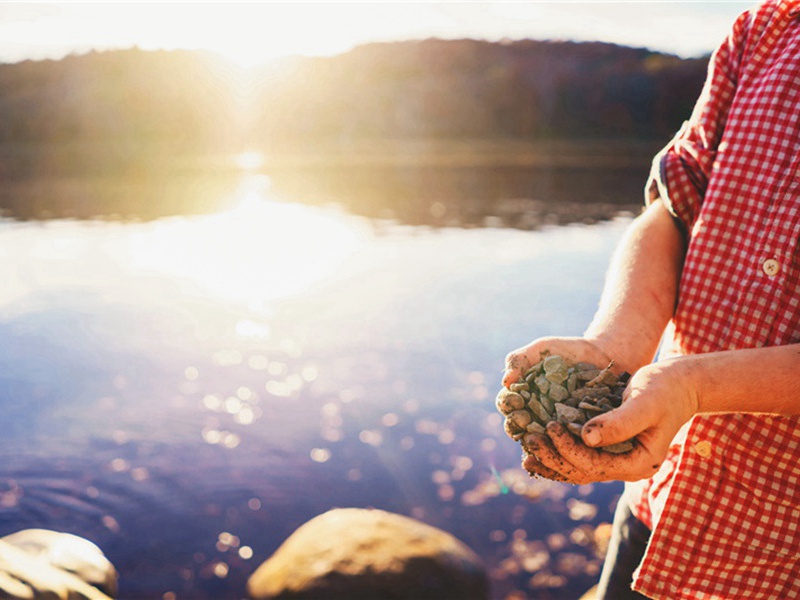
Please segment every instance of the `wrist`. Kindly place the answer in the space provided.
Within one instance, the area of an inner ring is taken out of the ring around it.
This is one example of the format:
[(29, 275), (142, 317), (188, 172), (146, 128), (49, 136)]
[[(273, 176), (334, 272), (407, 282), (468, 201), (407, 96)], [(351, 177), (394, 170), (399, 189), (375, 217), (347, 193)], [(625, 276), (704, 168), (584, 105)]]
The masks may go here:
[(590, 328), (584, 335), (584, 339), (604, 355), (607, 363), (613, 360), (614, 364), (614, 371), (618, 373), (626, 371), (630, 373), (636, 372), (640, 367), (652, 361), (652, 355), (642, 359), (643, 353), (637, 353), (634, 343), (627, 343), (623, 340), (618, 339), (618, 337), (600, 332), (595, 334)]
[(681, 404), (680, 408), (685, 422), (701, 411), (701, 397), (702, 367), (695, 356), (681, 356), (662, 361), (663, 366), (669, 374), (669, 378), (675, 390), (680, 390)]

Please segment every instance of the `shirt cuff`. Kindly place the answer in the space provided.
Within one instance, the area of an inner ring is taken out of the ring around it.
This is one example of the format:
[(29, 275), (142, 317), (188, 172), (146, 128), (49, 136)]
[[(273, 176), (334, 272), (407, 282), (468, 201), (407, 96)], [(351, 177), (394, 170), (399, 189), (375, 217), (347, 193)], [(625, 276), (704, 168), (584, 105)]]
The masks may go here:
[(689, 125), (685, 122), (681, 129), (670, 143), (655, 155), (652, 162), (650, 171), (644, 192), (645, 205), (648, 206), (658, 200), (662, 202), (679, 227), (684, 237), (688, 232), (689, 225), (678, 211), (675, 206), (668, 187), (667, 166), (669, 152), (674, 148), (675, 142)]

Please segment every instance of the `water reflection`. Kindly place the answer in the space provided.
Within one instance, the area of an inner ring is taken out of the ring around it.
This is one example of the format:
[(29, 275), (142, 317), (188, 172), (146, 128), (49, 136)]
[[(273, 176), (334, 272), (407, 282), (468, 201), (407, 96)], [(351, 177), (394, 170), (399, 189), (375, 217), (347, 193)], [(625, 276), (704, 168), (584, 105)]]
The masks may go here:
[[(269, 180), (265, 177), (252, 176), (243, 180), (233, 207), (224, 212), (191, 220), (160, 220), (145, 228), (129, 242), (130, 263), (134, 268), (163, 277), (179, 277), (193, 280), (210, 293), (248, 302), (252, 305), (299, 292), (330, 275), (343, 260), (361, 247), (368, 230), (365, 223), (344, 221), (335, 210), (311, 210), (301, 205), (278, 202), (268, 197)], [(236, 328), (241, 335), (264, 335), (264, 326), (252, 321), (242, 321)]]
[(498, 226), (533, 230), (546, 225), (595, 222), (609, 218), (621, 211), (636, 210), (641, 203), (642, 187), (648, 169), (642, 165), (626, 165), (612, 167), (503, 165), (430, 166), (394, 164), (390, 165), (342, 165), (287, 168), (273, 174), (274, 192), (282, 197), (317, 205), (333, 202), (345, 207), (351, 212), (381, 219), (393, 219), (405, 224), (466, 227)]
[(122, 597), (239, 598), (247, 577), (299, 524), (334, 506), (377, 507), (413, 516), (454, 533), (481, 554), (490, 566), (496, 598), (522, 593), (538, 598), (576, 598), (596, 577), (603, 538), (596, 527), (609, 519), (618, 486), (574, 487), (529, 479), (520, 469), (517, 445), (506, 438), (492, 401), (504, 353), (535, 335), (579, 333), (590, 317), (603, 280), (605, 262), (629, 219), (616, 218), (592, 225), (550, 226), (533, 232), (495, 227), (470, 229), (418, 227), (384, 219), (379, 222), (336, 209), (281, 203), (258, 175), (239, 184), (228, 211), (140, 222), (58, 221), (34, 222), (0, 221), (0, 320), (0, 407), (5, 415), (0, 450), (0, 535), (25, 527), (47, 527), (81, 534), (100, 545), (120, 571)]
[(0, 185), (0, 213), (19, 220), (65, 218), (145, 221), (174, 215), (213, 214), (241, 203), (243, 177), (247, 188), (260, 179), (269, 182), (271, 198), (321, 207), (335, 205), (362, 216), (409, 225), (535, 229), (547, 225), (595, 222), (613, 217), (621, 211), (638, 210), (648, 165), (628, 162), (608, 166), (475, 164), (440, 165), (380, 163), (317, 164), (313, 162), (264, 166), (261, 154), (248, 152), (227, 160), (213, 162), (206, 169), (188, 168), (185, 173), (149, 171), (137, 176), (71, 176), (12, 179)]

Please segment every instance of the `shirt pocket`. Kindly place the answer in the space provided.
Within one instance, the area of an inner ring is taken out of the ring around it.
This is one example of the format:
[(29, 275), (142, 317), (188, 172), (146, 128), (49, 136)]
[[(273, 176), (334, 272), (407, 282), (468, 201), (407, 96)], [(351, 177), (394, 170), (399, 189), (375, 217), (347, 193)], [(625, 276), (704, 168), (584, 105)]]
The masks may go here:
[(788, 517), (788, 513), (794, 513), (793, 518), (800, 516), (800, 416), (736, 414), (732, 433), (725, 447), (722, 464), (728, 478), (752, 496), (758, 503), (774, 512), (776, 518)]

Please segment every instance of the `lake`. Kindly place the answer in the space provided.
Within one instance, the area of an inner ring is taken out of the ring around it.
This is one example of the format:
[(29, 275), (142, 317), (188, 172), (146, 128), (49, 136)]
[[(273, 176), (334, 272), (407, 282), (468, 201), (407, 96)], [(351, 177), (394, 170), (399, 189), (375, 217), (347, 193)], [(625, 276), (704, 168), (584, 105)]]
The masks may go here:
[(577, 598), (597, 580), (605, 534), (621, 484), (573, 486), (529, 478), (521, 469), (519, 447), (506, 437), (494, 405), (505, 353), (542, 334), (578, 335), (589, 322), (599, 296), (608, 259), (641, 199), (642, 170), (566, 167), (558, 169), (415, 167), (401, 169), (244, 171), (221, 182), (188, 177), (146, 182), (60, 180), (12, 182), (3, 193), (6, 215), (0, 222), (0, 403), (0, 536), (31, 526), (68, 531), (97, 542), (119, 571), (122, 598), (240, 598), (249, 575), (302, 523), (332, 507), (374, 507), (411, 516), (455, 534), (486, 561), (495, 598)]

